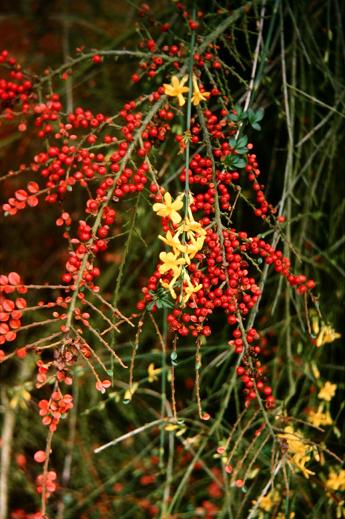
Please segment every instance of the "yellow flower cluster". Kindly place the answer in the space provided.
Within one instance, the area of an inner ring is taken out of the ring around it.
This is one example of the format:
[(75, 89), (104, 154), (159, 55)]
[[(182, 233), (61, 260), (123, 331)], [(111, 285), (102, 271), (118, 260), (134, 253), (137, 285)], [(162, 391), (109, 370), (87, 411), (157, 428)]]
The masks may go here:
[[(259, 498), (257, 518), (260, 519), (265, 519), (270, 511), (274, 513), (269, 515), (276, 518), (274, 519), (286, 519), (286, 515), (285, 512), (278, 512), (277, 510), (280, 506), (283, 500), (281, 492), (276, 489), (271, 489), (271, 491), (266, 495)], [(295, 515), (294, 511), (289, 513), (289, 519), (294, 519)], [(258, 502), (254, 499), (253, 503), (254, 505)]]
[(150, 363), (147, 370), (148, 376), (148, 382), (151, 383), (152, 383), (158, 380), (158, 376), (161, 372), (162, 371), (161, 368), (156, 368), (154, 364), (155, 363)]
[(310, 462), (312, 455), (318, 462), (319, 458), (316, 448), (314, 446), (308, 445), (300, 433), (296, 433), (291, 425), (284, 428), (284, 432), (277, 435), (287, 445), (288, 453), (288, 458), (296, 468), (302, 472), (304, 477), (308, 479), (310, 475), (314, 475), (314, 473), (305, 467), (306, 463)]
[[(259, 505), (258, 503), (259, 510), (258, 519), (263, 519), (266, 515), (262, 512), (270, 512), (274, 508), (278, 506), (281, 500), (281, 497), (279, 493), (276, 489), (272, 489), (267, 495), (263, 496), (259, 499)], [(253, 504), (257, 504), (257, 500), (253, 500)]]
[(324, 385), (320, 390), (318, 394), (318, 398), (327, 402), (330, 402), (333, 397), (335, 394), (337, 387), (337, 385), (332, 383), (328, 381), (326, 381)]
[(335, 491), (345, 491), (345, 470), (340, 470), (339, 474), (333, 470), (331, 470), (329, 474), (329, 476), (325, 484), (328, 489)]
[(164, 237), (159, 234), (159, 238), (173, 251), (167, 252), (161, 252), (159, 256), (162, 263), (159, 268), (159, 273), (164, 274), (171, 272), (173, 275), (172, 279), (168, 282), (161, 280), (161, 286), (169, 291), (173, 299), (178, 298), (175, 290), (179, 280), (181, 286), (180, 301), (183, 307), (187, 303), (191, 296), (202, 288), (202, 284), (193, 285), (187, 270), (185, 266), (190, 264), (195, 255), (202, 249), (205, 240), (206, 232), (199, 223), (195, 221), (190, 206), (192, 202), (192, 196), (188, 196), (188, 203), (187, 214), (183, 220), (179, 212), (183, 207), (183, 200), (184, 194), (179, 195), (174, 201), (168, 191), (163, 198), (163, 202), (154, 204), (152, 209), (160, 216), (167, 217), (176, 225), (180, 223), (175, 232), (168, 230)]
[[(184, 94), (189, 92), (189, 87), (184, 86), (188, 79), (188, 77), (186, 74), (180, 81), (177, 76), (172, 76), (171, 84), (163, 84), (165, 94), (172, 97), (177, 97), (179, 106), (184, 106), (185, 102)], [(191, 99), (193, 104), (196, 106), (200, 104), (201, 101), (205, 101), (210, 97), (210, 92), (201, 92), (195, 75), (193, 75), (193, 95)]]
[(308, 422), (317, 427), (329, 425), (332, 425), (333, 422), (330, 414), (329, 411), (323, 412), (322, 409), (322, 405), (318, 408), (317, 412), (313, 410), (309, 411)]
[(325, 402), (329, 403), (335, 394), (337, 387), (337, 385), (330, 382), (326, 381), (319, 391), (318, 396), (319, 400), (324, 400), (318, 407), (317, 411), (311, 410), (309, 411), (308, 422), (317, 427), (331, 425), (333, 424), (332, 418), (330, 414), (329, 410), (324, 411), (325, 406), (327, 405)]
[(327, 325), (323, 325), (320, 331), (316, 340), (316, 346), (319, 347), (325, 344), (330, 343), (331, 343), (342, 336), (340, 334), (334, 330), (331, 326)]
[(316, 347), (320, 347), (325, 344), (334, 342), (334, 341), (342, 336), (331, 326), (321, 322), (320, 321), (319, 317), (315, 311), (310, 312), (311, 321), (311, 325), (314, 336), (316, 337), (315, 342)]

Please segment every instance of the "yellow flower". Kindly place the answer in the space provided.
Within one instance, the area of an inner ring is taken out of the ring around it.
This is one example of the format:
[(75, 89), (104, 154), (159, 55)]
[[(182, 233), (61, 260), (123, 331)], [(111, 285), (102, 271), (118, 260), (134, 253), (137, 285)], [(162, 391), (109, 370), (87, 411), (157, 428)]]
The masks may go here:
[(180, 258), (175, 254), (171, 252), (165, 253), (167, 252), (161, 252), (159, 256), (163, 264), (159, 266), (159, 271), (162, 275), (172, 269), (174, 276), (176, 278), (180, 275), (181, 271), (181, 265), (185, 264), (185, 259), (181, 258)]
[(328, 411), (324, 413), (322, 412), (320, 406), (317, 411), (311, 410), (308, 417), (308, 422), (317, 427), (329, 425), (332, 425), (333, 422), (330, 414), (329, 411)]
[(312, 373), (316, 379), (319, 379), (320, 377), (320, 373), (317, 366), (315, 362), (313, 360), (310, 365)]
[(177, 76), (172, 76), (171, 83), (172, 84), (164, 84), (164, 93), (169, 96), (176, 97), (177, 97), (179, 104), (179, 106), (183, 106), (185, 104), (185, 100), (183, 94), (189, 91), (189, 88), (184, 86), (188, 78), (188, 76), (184, 76), (180, 81)]
[(315, 310), (311, 310), (310, 313), (311, 322), (311, 326), (314, 336), (316, 336), (319, 334), (320, 330), (320, 321), (319, 316)]
[(125, 403), (127, 403), (131, 401), (133, 396), (135, 392), (138, 388), (139, 387), (138, 383), (135, 383), (125, 391), (123, 400), (124, 400)]
[(329, 325), (327, 325), (323, 324), (319, 333), (316, 339), (316, 344), (315, 342), (316, 347), (320, 347), (327, 343), (331, 343), (342, 336), (338, 333)]
[(167, 425), (164, 428), (164, 430), (169, 432), (179, 429), (179, 425), (171, 423)]
[[(276, 490), (271, 490), (266, 496), (262, 496), (259, 500), (259, 509), (265, 512), (269, 512), (271, 511), (273, 507), (277, 506), (280, 502), (281, 497), (280, 496), (278, 491)], [(253, 504), (256, 504), (257, 500), (253, 500)], [(258, 514), (262, 516), (264, 514)]]
[(331, 470), (331, 471), (328, 478), (325, 483), (327, 488), (334, 491), (345, 491), (345, 470), (340, 470), (339, 474), (337, 473), (333, 470)]
[[(169, 283), (165, 282), (162, 280), (160, 280), (162, 287), (168, 290), (169, 290), (170, 294), (173, 299), (176, 299), (177, 296), (175, 291), (174, 289), (174, 285), (177, 279), (177, 277), (174, 277)], [(180, 272), (179, 273), (180, 275)]]
[(168, 230), (165, 237), (164, 237), (160, 235), (157, 237), (160, 239), (168, 246), (172, 248), (176, 254), (176, 251), (184, 252), (185, 250), (185, 246), (181, 244), (179, 240), (178, 233), (174, 235), (169, 231)]
[(154, 381), (158, 380), (158, 374), (161, 373), (161, 368), (155, 368), (154, 364), (152, 363), (150, 363), (148, 367), (147, 374), (148, 372), (148, 381), (149, 383), (153, 383)]
[(330, 402), (333, 397), (335, 394), (337, 387), (337, 385), (332, 383), (328, 381), (326, 381), (324, 385), (320, 390), (318, 394), (318, 398), (325, 401)]
[(164, 203), (156, 203), (153, 205), (153, 209), (159, 216), (166, 217), (170, 218), (174, 224), (178, 224), (182, 220), (181, 215), (177, 212), (183, 207), (183, 203), (182, 199), (184, 195), (183, 194), (178, 196), (174, 202), (170, 193), (166, 192), (164, 196)]
[(344, 500), (342, 500), (338, 502), (336, 508), (336, 517), (337, 519), (344, 518), (345, 516), (345, 504)]
[(210, 92), (200, 92), (196, 77), (193, 74), (193, 92), (192, 101), (195, 106), (199, 105), (201, 101), (205, 101), (209, 98), (210, 94)]
[(303, 474), (307, 480), (309, 476), (315, 474), (304, 466), (311, 460), (311, 455), (314, 454), (314, 457), (317, 458), (315, 451), (315, 447), (306, 444), (303, 438), (300, 434), (297, 435), (292, 426), (288, 426), (284, 428), (284, 433), (277, 434), (279, 435), (277, 436), (287, 444), (288, 451), (288, 455), (290, 460)]
[(196, 232), (199, 236), (206, 236), (206, 230), (202, 227), (200, 223), (193, 220), (192, 217), (190, 220), (187, 216), (184, 220), (180, 227), (181, 231), (186, 233), (189, 238), (193, 236)]
[(182, 298), (182, 305), (185, 305), (193, 294), (197, 292), (201, 289), (202, 289), (203, 284), (199, 284), (195, 286), (194, 287), (188, 278), (188, 285), (183, 290), (184, 294)]
[(185, 257), (186, 263), (190, 264), (190, 260), (194, 258), (197, 253), (201, 250), (204, 242), (204, 238), (205, 237), (201, 236), (196, 239), (196, 241), (193, 237), (191, 240), (185, 247)]

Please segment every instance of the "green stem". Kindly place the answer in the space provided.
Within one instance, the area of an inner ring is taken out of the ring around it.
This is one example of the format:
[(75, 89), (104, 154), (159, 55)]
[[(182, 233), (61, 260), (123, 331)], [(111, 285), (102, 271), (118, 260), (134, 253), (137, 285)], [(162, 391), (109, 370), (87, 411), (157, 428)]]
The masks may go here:
[[(188, 66), (188, 76), (189, 74), (188, 85), (189, 90), (188, 93), (185, 136), (187, 140), (186, 142), (185, 159), (185, 191), (184, 212), (185, 218), (187, 217), (189, 204), (189, 196), (190, 192), (189, 179), (190, 148), (190, 137), (191, 115), (193, 84), (193, 70), (194, 56), (195, 36), (195, 32), (193, 29), (192, 32), (190, 46), (190, 52)], [(196, 18), (195, 17), (195, 8), (193, 8), (192, 19)]]
[[(168, 329), (167, 328), (167, 310), (168, 309), (164, 308), (163, 315), (163, 339), (162, 343), (161, 364), (162, 371), (161, 382), (161, 419), (163, 420), (165, 416), (166, 408), (166, 382), (167, 376), (166, 353), (166, 345)], [(162, 426), (160, 434), (160, 461), (159, 463), (161, 470), (164, 466), (164, 451), (165, 435), (165, 431)]]

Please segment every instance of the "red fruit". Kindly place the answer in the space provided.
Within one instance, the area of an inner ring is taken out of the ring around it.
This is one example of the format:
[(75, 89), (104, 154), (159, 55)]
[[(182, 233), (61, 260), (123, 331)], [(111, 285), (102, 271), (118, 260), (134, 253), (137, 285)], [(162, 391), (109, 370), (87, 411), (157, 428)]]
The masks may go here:
[(195, 30), (199, 27), (199, 23), (193, 20), (190, 20), (189, 22), (189, 26), (191, 30)]
[(22, 348), (20, 348), (16, 350), (16, 354), (18, 358), (22, 358), (21, 359), (26, 357), (27, 353), (27, 349), (24, 347)]
[(12, 272), (8, 274), (8, 283), (11, 285), (16, 286), (20, 285), (21, 280), (19, 274), (15, 272)]
[(34, 454), (34, 460), (38, 463), (43, 463), (46, 459), (46, 453), (44, 451), (40, 450)]
[(27, 199), (28, 195), (26, 191), (22, 189), (20, 189), (15, 192), (15, 196), (18, 201), (25, 201)]
[(39, 190), (39, 185), (35, 182), (32, 181), (27, 184), (27, 188), (30, 193), (34, 194), (38, 192)]
[(12, 311), (14, 308), (14, 302), (12, 300), (6, 299), (5, 299), (2, 304), (3, 310), (6, 312), (12, 312)]
[(96, 64), (98, 64), (102, 63), (103, 59), (100, 55), (97, 54), (92, 57), (92, 62)]
[(15, 302), (16, 306), (19, 310), (21, 310), (25, 308), (26, 308), (27, 304), (25, 300), (26, 299), (21, 298), (17, 298)]

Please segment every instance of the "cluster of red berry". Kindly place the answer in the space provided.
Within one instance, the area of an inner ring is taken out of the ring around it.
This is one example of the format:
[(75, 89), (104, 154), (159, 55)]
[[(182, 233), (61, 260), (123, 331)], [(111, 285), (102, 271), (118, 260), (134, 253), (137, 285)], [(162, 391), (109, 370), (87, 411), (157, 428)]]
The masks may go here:
[(68, 394), (62, 395), (60, 391), (53, 391), (49, 401), (44, 399), (45, 400), (40, 400), (38, 405), (40, 410), (39, 413), (42, 418), (42, 423), (47, 426), (49, 426), (49, 430), (54, 433), (60, 420), (63, 415), (67, 414), (69, 410), (73, 407), (73, 399), (72, 395)]
[(56, 479), (57, 479), (57, 475), (55, 471), (49, 471), (47, 472), (39, 475), (36, 480), (36, 483), (37, 493), (42, 494), (44, 488), (46, 493), (46, 498), (47, 498), (56, 490), (57, 486)]
[[(251, 344), (260, 337), (255, 329), (250, 329), (245, 337), (238, 327), (239, 320), (244, 319), (257, 302), (261, 294), (255, 279), (255, 271), (259, 270), (262, 262), (273, 265), (276, 272), (284, 276), (291, 286), (297, 287), (297, 293), (302, 294), (315, 287), (315, 281), (306, 279), (305, 275), (296, 275), (291, 272), (289, 259), (284, 257), (282, 252), (260, 238), (234, 228), (227, 229), (222, 223), (222, 219), (230, 218), (245, 176), (251, 185), (256, 204), (251, 204), (254, 215), (260, 219), (269, 219), (274, 222), (274, 210), (266, 200), (263, 190), (264, 186), (258, 182), (260, 172), (255, 154), (251, 152), (253, 145), (247, 144), (246, 162), (242, 174), (240, 169), (227, 169), (226, 164), (226, 157), (237, 156), (236, 148), (230, 145), (229, 140), (239, 130), (228, 117), (228, 112), (224, 109), (218, 114), (206, 108), (202, 113), (212, 148), (213, 157), (197, 152), (193, 154), (189, 166), (188, 178), (193, 194), (190, 207), (194, 217), (204, 227), (206, 234), (203, 248), (186, 267), (193, 287), (201, 284), (202, 288), (195, 293), (183, 309), (177, 301), (174, 309), (168, 314), (168, 321), (171, 331), (186, 336), (190, 334), (195, 337), (201, 335), (208, 336), (212, 333), (211, 318), (217, 308), (221, 308), (225, 313), (228, 324), (236, 327), (232, 332), (234, 339), (229, 342), (235, 349), (236, 353), (243, 355), (244, 367), (239, 368), (245, 386), (246, 404), (257, 397), (258, 389), (266, 400), (267, 407), (272, 407), (275, 403), (271, 388), (263, 382), (263, 370), (259, 360), (260, 346)], [(163, 275), (160, 271), (162, 263), (158, 263), (156, 269), (143, 289), (144, 299), (138, 303), (138, 309), (142, 310), (148, 305), (154, 312), (157, 308), (157, 295), (161, 284), (167, 286), (173, 278), (173, 269)], [(196, 115), (192, 121), (190, 143), (200, 146), (204, 137), (203, 125)], [(178, 226), (165, 217), (162, 217), (162, 230), (171, 232), (173, 236)], [(161, 201), (163, 192), (153, 184), (151, 190), (154, 201)], [(187, 176), (184, 168), (180, 176), (180, 181), (185, 183)], [(184, 146), (184, 142), (180, 136), (177, 140)], [(165, 110), (174, 110), (172, 105)]]
[(0, 109), (6, 119), (9, 120), (13, 119), (17, 114), (13, 111), (16, 106), (20, 112), (24, 114), (30, 110), (30, 100), (32, 92), (32, 82), (26, 78), (22, 70), (21, 66), (17, 63), (15, 58), (9, 54), (8, 50), (3, 50), (0, 54), (0, 65), (4, 65), (5, 70), (7, 70), (8, 77), (2, 77), (0, 80)]
[[(19, 274), (15, 272), (12, 272), (7, 275), (0, 275), (0, 346), (4, 345), (7, 342), (11, 342), (15, 341), (17, 334), (17, 330), (19, 330), (22, 323), (23, 311), (27, 305), (26, 300), (22, 297), (17, 297), (13, 300), (8, 296), (16, 292), (19, 294), (25, 294), (27, 291), (26, 287), (23, 285)], [(5, 358), (5, 353), (0, 347), (0, 361)]]

